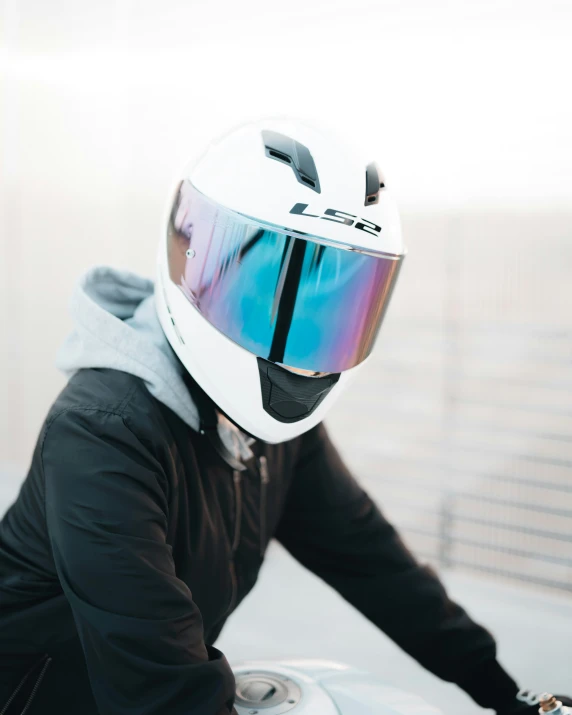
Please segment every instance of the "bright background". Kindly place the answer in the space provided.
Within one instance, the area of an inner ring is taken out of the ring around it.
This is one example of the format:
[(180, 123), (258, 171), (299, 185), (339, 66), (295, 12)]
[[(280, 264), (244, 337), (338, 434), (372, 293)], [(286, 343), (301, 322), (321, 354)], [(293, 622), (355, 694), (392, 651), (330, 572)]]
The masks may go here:
[[(572, 65), (572, 7), (570, 2), (402, 0), (292, 0), (287, 3), (180, 0), (101, 0), (95, 4), (76, 0), (2, 0), (0, 20), (1, 67), (0, 168), (0, 498), (4, 508), (16, 492), (47, 409), (64, 382), (53, 366), (55, 351), (70, 328), (67, 305), (73, 282), (89, 266), (103, 262), (151, 275), (163, 208), (177, 172), (211, 137), (231, 124), (262, 115), (291, 114), (326, 123), (362, 144), (378, 160), (401, 207), (409, 253), (377, 354), (353, 391), (336, 408), (329, 425), (350, 464), (419, 554), (442, 568), (453, 592), (498, 634), (505, 663), (532, 687), (571, 690), (572, 656), (557, 649), (572, 637), (572, 166), (570, 69)], [(222, 641), (231, 656), (330, 655), (365, 666), (443, 706), (445, 714), (477, 712), (460, 693), (425, 674), (276, 549), (253, 596), (230, 623)]]

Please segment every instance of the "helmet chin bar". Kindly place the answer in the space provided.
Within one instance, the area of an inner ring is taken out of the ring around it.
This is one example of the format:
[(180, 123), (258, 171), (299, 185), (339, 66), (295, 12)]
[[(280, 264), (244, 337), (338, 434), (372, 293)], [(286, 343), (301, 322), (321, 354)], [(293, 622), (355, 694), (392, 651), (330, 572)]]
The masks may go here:
[(332, 374), (322, 377), (316, 377), (300, 375), (278, 365), (258, 357), (257, 361), (259, 370), (263, 407), (266, 412), (279, 422), (288, 423), (293, 423), (308, 417), (318, 406), (338, 381), (341, 373)]

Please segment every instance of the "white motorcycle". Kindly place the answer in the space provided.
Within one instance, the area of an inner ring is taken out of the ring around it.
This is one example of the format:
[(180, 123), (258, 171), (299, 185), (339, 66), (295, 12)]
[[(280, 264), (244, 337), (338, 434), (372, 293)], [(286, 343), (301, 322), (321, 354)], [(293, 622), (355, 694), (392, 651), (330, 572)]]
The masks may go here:
[(278, 663), (257, 661), (241, 663), (233, 668), (237, 685), (235, 705), (238, 715), (315, 715), (444, 715), (441, 711), (416, 696), (381, 683), (369, 673), (330, 661), (312, 660), (293, 660)]
[[(238, 715), (322, 715), (443, 715), (442, 711), (427, 703), (419, 697), (384, 684), (367, 672), (331, 661), (313, 660), (292, 660), (280, 662), (254, 661), (240, 663), (233, 667), (236, 683), (236, 694), (235, 707)], [(572, 715), (572, 708), (565, 707), (550, 694), (544, 694), (529, 704), (539, 704), (540, 715)]]

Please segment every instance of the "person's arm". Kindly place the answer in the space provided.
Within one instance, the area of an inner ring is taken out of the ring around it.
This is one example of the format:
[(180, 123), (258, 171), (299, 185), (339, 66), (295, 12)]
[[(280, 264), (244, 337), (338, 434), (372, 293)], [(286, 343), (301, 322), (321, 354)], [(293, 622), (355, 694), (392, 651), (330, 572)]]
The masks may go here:
[(120, 415), (86, 409), (63, 412), (48, 426), (43, 447), (47, 525), (57, 571), (64, 593), (71, 607), (84, 652), (92, 688), (99, 711), (108, 715), (227, 715), (233, 711), (234, 677), (225, 657), (217, 650), (204, 645), (202, 619), (188, 587), (177, 577), (171, 551), (166, 539), (168, 506), (163, 471), (153, 455), (128, 428)]
[(496, 660), (496, 644), (490, 633), (472, 620), (460, 606), (450, 600), (442, 584), (432, 569), (419, 563), (405, 546), (394, 528), (349, 473), (329, 439), (322, 425), (303, 436), (300, 454), (284, 514), (276, 536), (297, 560), (333, 587), (348, 601), (426, 668), (443, 679), (458, 684), (480, 705), (501, 710), (516, 698), (517, 686)]

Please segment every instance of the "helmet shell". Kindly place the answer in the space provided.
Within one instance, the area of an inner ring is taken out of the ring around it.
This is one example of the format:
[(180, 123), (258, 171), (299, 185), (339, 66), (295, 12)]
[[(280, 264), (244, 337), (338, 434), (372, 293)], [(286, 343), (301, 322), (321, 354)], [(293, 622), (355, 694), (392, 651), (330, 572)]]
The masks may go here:
[[(178, 178), (177, 186), (186, 178), (202, 194), (220, 206), (267, 225), (272, 225), (300, 234), (308, 234), (340, 246), (378, 254), (402, 256), (404, 252), (397, 209), (386, 187), (376, 192), (375, 201), (367, 205), (366, 167), (371, 157), (363, 160), (330, 134), (293, 120), (269, 120), (251, 123), (234, 130), (211, 144), (205, 153)], [(156, 304), (161, 325), (176, 354), (194, 379), (225, 414), (249, 434), (268, 443), (279, 443), (299, 436), (322, 421), (342, 392), (360, 371), (367, 360), (341, 373), (338, 381), (312, 412), (294, 422), (283, 422), (276, 419), (264, 409), (257, 356), (226, 337), (200, 314), (170, 277), (167, 246), (167, 228), (172, 209), (171, 203), (164, 218), (158, 257)], [(293, 167), (268, 156), (263, 132), (281, 134), (306, 147), (312, 155), (319, 180), (319, 191), (299, 181)], [(362, 229), (369, 224), (380, 228), (371, 232)]]
[[(189, 171), (188, 177), (196, 188), (208, 197), (227, 208), (264, 222), (302, 233), (307, 233), (365, 250), (400, 255), (404, 253), (399, 216), (395, 202), (387, 186), (380, 190), (376, 203), (366, 204), (366, 168), (374, 157), (361, 157), (358, 152), (330, 133), (293, 120), (273, 120), (252, 123), (241, 127), (216, 141)], [(292, 168), (283, 162), (269, 159), (265, 149), (263, 135), (265, 131), (276, 132), (291, 138), (309, 149), (313, 158), (319, 181), (319, 192), (297, 180)], [(353, 224), (321, 219), (328, 208), (355, 217)], [(377, 236), (355, 228), (360, 218), (382, 227)], [(303, 214), (292, 214), (292, 208), (299, 203), (308, 205)]]

